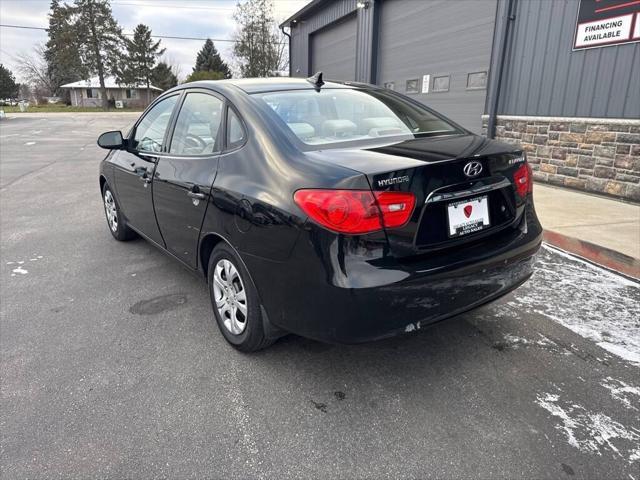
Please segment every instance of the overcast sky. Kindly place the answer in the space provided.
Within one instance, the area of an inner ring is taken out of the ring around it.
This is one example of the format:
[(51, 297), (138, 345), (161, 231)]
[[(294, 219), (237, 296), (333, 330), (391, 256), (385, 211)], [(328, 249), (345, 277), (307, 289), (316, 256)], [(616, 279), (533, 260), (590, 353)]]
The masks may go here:
[[(154, 34), (162, 35), (211, 38), (226, 61), (232, 61), (231, 51), (232, 43), (219, 41), (214, 39), (231, 39), (236, 28), (232, 16), (237, 0), (111, 0), (114, 16), (126, 33), (131, 32), (137, 24), (143, 23), (149, 26)], [(0, 0), (0, 23), (6, 24), (35, 27), (47, 27), (50, 0)], [(43, 31), (0, 27), (0, 62), (12, 70), (17, 78), (15, 55), (19, 53), (30, 53), (35, 45), (47, 42), (47, 33)], [(165, 55), (168, 61), (179, 65), (182, 79), (190, 73), (195, 62), (197, 52), (205, 41), (162, 39), (162, 45), (167, 49)], [(274, 0), (276, 18), (283, 21), (311, 0)]]

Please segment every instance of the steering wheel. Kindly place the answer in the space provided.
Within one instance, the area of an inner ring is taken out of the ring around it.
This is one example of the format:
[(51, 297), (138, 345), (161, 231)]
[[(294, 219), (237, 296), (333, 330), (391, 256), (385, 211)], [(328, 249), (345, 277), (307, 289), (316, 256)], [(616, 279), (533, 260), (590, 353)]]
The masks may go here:
[(207, 143), (201, 138), (192, 134), (187, 134), (184, 140), (185, 148), (200, 148), (200, 151), (202, 151), (207, 147)]

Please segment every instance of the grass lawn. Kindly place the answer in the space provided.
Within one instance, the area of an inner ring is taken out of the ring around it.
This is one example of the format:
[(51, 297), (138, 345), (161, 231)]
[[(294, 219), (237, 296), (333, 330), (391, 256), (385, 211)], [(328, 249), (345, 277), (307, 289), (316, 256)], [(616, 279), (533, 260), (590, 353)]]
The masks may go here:
[[(107, 111), (112, 112), (139, 112), (143, 111), (143, 108), (129, 108), (117, 109), (113, 108), (106, 110), (100, 107), (87, 107), (71, 106), (55, 104), (46, 104), (42, 105), (31, 105), (27, 108), (26, 113), (37, 113), (60, 112), (103, 112)], [(0, 110), (4, 110), (5, 113), (21, 113), (19, 106), (0, 106)]]

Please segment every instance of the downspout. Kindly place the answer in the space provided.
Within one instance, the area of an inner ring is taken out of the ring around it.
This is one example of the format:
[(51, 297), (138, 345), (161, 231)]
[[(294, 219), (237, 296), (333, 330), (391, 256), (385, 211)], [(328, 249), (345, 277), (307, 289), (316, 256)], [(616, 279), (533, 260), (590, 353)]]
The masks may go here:
[(495, 78), (496, 85), (492, 95), (488, 116), (487, 135), (488, 138), (495, 138), (497, 114), (499, 104), (500, 94), (507, 48), (507, 42), (511, 24), (515, 19), (513, 11), (515, 0), (507, 0), (507, 14), (502, 26), (502, 35), (500, 41), (500, 57)]
[(287, 36), (288, 38), (288, 46), (289, 66), (289, 77), (292, 77), (292, 72), (291, 51), (291, 35), (284, 30), (285, 26), (281, 26), (280, 28), (283, 34)]

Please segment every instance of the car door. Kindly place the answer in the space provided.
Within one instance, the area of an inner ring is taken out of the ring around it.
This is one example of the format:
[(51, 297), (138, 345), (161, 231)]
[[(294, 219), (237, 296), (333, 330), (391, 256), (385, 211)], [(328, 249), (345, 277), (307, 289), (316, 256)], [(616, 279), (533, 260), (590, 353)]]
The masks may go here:
[(222, 120), (224, 109), (224, 100), (207, 90), (189, 90), (185, 94), (178, 111), (166, 154), (160, 157), (154, 173), (153, 182), (153, 198), (158, 224), (168, 250), (194, 269), (197, 265), (197, 252), (198, 240), (212, 185), (216, 175), (222, 140)]
[(129, 136), (127, 149), (119, 152), (118, 158), (114, 161), (115, 169), (115, 179), (117, 195), (120, 206), (129, 224), (138, 231), (160, 245), (164, 245), (156, 220), (153, 207), (151, 183), (158, 159), (163, 150), (169, 125), (180, 94), (161, 99), (138, 122)]

